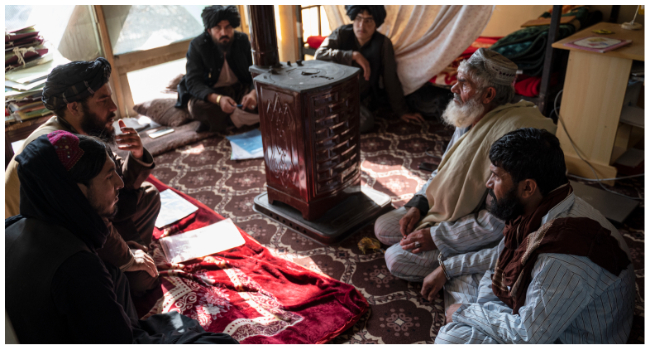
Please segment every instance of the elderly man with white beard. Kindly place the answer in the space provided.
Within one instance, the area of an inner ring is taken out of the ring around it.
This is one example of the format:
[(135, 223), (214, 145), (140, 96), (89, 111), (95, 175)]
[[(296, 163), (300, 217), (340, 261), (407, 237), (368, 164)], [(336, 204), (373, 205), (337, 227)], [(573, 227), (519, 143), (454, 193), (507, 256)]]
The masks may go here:
[(430, 178), (405, 206), (381, 216), (375, 223), (375, 235), (383, 243), (390, 246), (385, 253), (387, 267), (394, 276), (412, 282), (420, 282), (432, 271), (439, 266), (439, 261), (452, 256), (476, 251), (496, 245), (502, 237), (504, 223), (486, 211), (487, 192), (484, 185), (490, 176), (488, 155), (491, 145), (508, 132), (525, 127), (544, 129), (554, 134), (556, 127), (551, 120), (543, 116), (533, 103), (525, 101), (510, 103), (514, 97), (513, 85), (518, 65), (492, 50), (481, 48), (459, 66), (456, 84), (451, 89), (455, 96), (442, 115), (446, 123), (456, 128), (437, 170), (433, 172)]

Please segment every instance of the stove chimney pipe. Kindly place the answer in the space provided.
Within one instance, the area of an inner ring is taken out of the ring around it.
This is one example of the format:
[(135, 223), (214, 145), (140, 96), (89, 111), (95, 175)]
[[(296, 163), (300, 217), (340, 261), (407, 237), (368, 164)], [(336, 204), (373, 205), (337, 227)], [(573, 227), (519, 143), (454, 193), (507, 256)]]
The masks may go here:
[(253, 64), (261, 68), (276, 67), (279, 63), (279, 58), (277, 41), (274, 9), (274, 5), (248, 5), (249, 19), (249, 25), (250, 29), (253, 58)]

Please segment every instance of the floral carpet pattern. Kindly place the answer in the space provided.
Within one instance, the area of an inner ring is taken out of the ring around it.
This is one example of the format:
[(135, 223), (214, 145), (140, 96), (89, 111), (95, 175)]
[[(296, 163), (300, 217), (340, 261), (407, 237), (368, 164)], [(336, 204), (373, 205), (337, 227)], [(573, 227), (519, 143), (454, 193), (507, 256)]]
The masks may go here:
[[(421, 284), (407, 282), (393, 277), (387, 269), (382, 252), (363, 254), (356, 244), (364, 237), (373, 237), (373, 225), (368, 225), (338, 245), (323, 246), (253, 210), (253, 199), (266, 190), (265, 172), (263, 159), (240, 161), (230, 160), (231, 148), (228, 140), (222, 135), (217, 136), (156, 156), (153, 175), (166, 184), (191, 196), (225, 217), (232, 220), (275, 255), (354, 286), (364, 295), (370, 305), (370, 310), (352, 327), (332, 341), (332, 343), (432, 343), (445, 319), (441, 295), (431, 303), (420, 296)], [(373, 131), (361, 136), (362, 184), (390, 195), (395, 208), (402, 207), (430, 176), (430, 172), (417, 169), (422, 161), (437, 165), (454, 130), (432, 120), (422, 125), (379, 118)], [(637, 297), (630, 343), (644, 343), (644, 202), (624, 223), (617, 226), (630, 246), (637, 275)], [(614, 189), (633, 196), (644, 196), (643, 178), (619, 183)]]

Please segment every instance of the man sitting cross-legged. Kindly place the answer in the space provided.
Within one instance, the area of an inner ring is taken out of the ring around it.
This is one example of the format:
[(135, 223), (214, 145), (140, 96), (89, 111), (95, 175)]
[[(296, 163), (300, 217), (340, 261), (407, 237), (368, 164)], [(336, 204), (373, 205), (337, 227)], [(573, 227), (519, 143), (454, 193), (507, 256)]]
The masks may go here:
[(550, 119), (544, 117), (532, 103), (525, 101), (510, 103), (514, 95), (513, 83), (516, 75), (517, 65), (496, 52), (481, 48), (466, 61), (461, 62), (458, 73), (458, 82), (451, 88), (454, 95), (443, 115), (446, 122), (456, 127), (455, 131), (439, 166), (428, 181), (404, 207), (381, 216), (375, 223), (375, 234), (382, 243), (390, 245), (385, 254), (387, 266), (392, 274), (407, 281), (419, 282), (438, 266), (439, 253), (446, 257), (477, 250), (497, 244), (504, 223), (485, 210), (484, 204), (487, 192), (484, 185), (489, 177), (489, 163), (488, 154), (490, 145), (506, 133), (524, 127), (533, 127), (555, 132), (556, 127)]
[(239, 26), (241, 20), (236, 5), (214, 5), (205, 8), (201, 14), (205, 31), (191, 41), (187, 54), (186, 74), (178, 86), (177, 108), (187, 107), (192, 118), (201, 121), (202, 128), (215, 132), (221, 132), (231, 125), (238, 127), (259, 123), (257, 111), (257, 96), (249, 68), (252, 64), (251, 46), (247, 34), (233, 30)]
[(95, 251), (105, 243), (110, 231), (106, 224), (117, 212), (118, 194), (124, 183), (119, 175), (109, 149), (100, 140), (59, 130), (32, 140), (16, 159), (21, 186), (20, 215), (5, 220), (5, 308), (20, 343), (237, 343), (227, 334), (206, 333), (198, 322), (175, 312), (155, 315), (144, 321), (139, 321), (129, 292), (129, 282), (118, 268), (101, 260)]
[[(76, 61), (54, 68), (48, 77), (44, 87), (42, 100), (47, 108), (54, 111), (56, 115), (29, 135), (23, 144), (23, 148), (40, 136), (58, 130), (64, 130), (69, 132), (100, 137), (107, 142), (116, 144), (119, 149), (130, 151), (125, 160), (111, 152), (115, 160), (118, 174), (125, 183), (119, 198), (120, 210), (108, 223), (110, 234), (102, 248), (97, 253), (103, 260), (116, 266), (127, 273), (133, 293), (138, 295), (157, 286), (157, 271), (152, 259), (146, 256), (144, 245), (148, 245), (151, 241), (155, 222), (161, 206), (160, 196), (157, 190), (152, 184), (145, 181), (154, 167), (153, 157), (143, 146), (138, 133), (133, 129), (121, 124), (121, 134), (116, 136), (113, 124), (117, 108), (111, 97), (111, 89), (108, 82), (111, 72), (111, 66), (107, 60), (101, 57), (93, 61)], [(19, 214), (20, 185), (15, 158), (22, 152), (22, 147), (10, 162), (5, 173), (5, 218)]]
[(503, 237), (498, 246), (445, 259), (440, 266), (425, 278), (421, 293), (431, 301), (444, 285), (447, 324), (438, 332), (436, 343), (625, 343), (630, 333), (635, 299), (635, 276), (627, 245), (616, 228), (591, 206), (575, 195), (566, 177), (564, 156), (557, 138), (546, 130), (520, 129), (507, 134), (492, 145), (490, 152), (490, 177), (487, 183), (491, 199), (489, 211), (506, 222)]
[(352, 65), (362, 68), (363, 74), (359, 76), (360, 105), (360, 132), (365, 133), (371, 130), (374, 124), (374, 117), (372, 113), (388, 102), (393, 112), (403, 120), (410, 122), (424, 122), (423, 117), (418, 113), (409, 113), (401, 83), (398, 76), (394, 50), (391, 40), (377, 30), (384, 22), (386, 15), (385, 5), (345, 5), (346, 13), (353, 23), (336, 28), (323, 42), (314, 55), (316, 60), (330, 61), (346, 65)]

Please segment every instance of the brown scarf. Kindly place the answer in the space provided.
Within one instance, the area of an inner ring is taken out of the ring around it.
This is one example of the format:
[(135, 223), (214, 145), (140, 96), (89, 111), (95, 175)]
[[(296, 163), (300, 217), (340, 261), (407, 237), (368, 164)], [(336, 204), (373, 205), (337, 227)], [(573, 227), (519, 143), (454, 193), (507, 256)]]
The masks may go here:
[(532, 270), (539, 254), (554, 253), (588, 257), (593, 262), (616, 276), (631, 263), (627, 255), (620, 247), (617, 240), (612, 236), (610, 231), (602, 227), (597, 221), (587, 218), (563, 218), (552, 220), (541, 227), (541, 220), (550, 210), (573, 192), (569, 183), (554, 190), (546, 196), (535, 211), (529, 216), (521, 216), (511, 222), (507, 223), (504, 229), (505, 247), (499, 256), (492, 280), (492, 288), (495, 295), (513, 309), (513, 314), (519, 314), (519, 309), (526, 302), (526, 293), (532, 278)]

